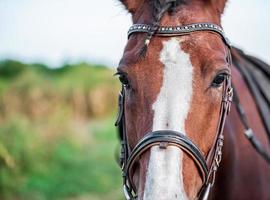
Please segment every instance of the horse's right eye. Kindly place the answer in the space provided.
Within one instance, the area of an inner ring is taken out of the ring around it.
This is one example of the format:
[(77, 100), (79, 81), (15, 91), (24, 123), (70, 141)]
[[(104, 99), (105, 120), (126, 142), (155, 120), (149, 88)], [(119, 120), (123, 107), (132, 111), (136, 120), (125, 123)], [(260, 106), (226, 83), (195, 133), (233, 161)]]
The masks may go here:
[(119, 78), (120, 82), (124, 85), (127, 85), (129, 83), (127, 77), (124, 75), (120, 75)]
[(120, 82), (124, 85), (122, 86), (129, 87), (129, 81), (126, 75), (122, 74), (119, 74), (119, 78)]

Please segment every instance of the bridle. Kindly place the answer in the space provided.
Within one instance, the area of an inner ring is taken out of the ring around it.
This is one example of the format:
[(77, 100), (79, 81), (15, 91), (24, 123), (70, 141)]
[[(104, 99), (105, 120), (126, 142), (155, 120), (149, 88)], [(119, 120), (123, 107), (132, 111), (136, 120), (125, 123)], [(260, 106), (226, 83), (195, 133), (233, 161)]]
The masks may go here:
[[(125, 86), (123, 86), (119, 96), (119, 110), (117, 120), (115, 125), (118, 126), (121, 145), (120, 159), (119, 162), (122, 170), (123, 180), (123, 187), (125, 196), (127, 200), (133, 200), (137, 199), (137, 191), (130, 175), (136, 161), (138, 161), (141, 155), (153, 146), (159, 146), (160, 149), (165, 149), (169, 146), (175, 146), (179, 148), (189, 156), (195, 163), (199, 170), (203, 183), (203, 185), (197, 197), (197, 199), (207, 200), (210, 190), (214, 183), (216, 172), (220, 164), (222, 157), (222, 149), (224, 137), (223, 132), (226, 117), (229, 113), (233, 95), (233, 91), (231, 83), (231, 75), (227, 76), (223, 86), (223, 92), (219, 118), (214, 145), (213, 145), (206, 158), (203, 155), (199, 148), (187, 137), (182, 133), (170, 130), (160, 130), (148, 133), (139, 141), (135, 147), (131, 150), (127, 141), (126, 125), (125, 118)], [(165, 37), (180, 36), (190, 34), (194, 32), (205, 31), (215, 33), (221, 36), (228, 49), (228, 63), (231, 67), (232, 63), (230, 49), (230, 43), (220, 26), (212, 23), (198, 23), (181, 26), (172, 26), (166, 27), (164, 26), (156, 27), (144, 24), (135, 24), (128, 30), (128, 37), (136, 33), (155, 33), (151, 35)]]

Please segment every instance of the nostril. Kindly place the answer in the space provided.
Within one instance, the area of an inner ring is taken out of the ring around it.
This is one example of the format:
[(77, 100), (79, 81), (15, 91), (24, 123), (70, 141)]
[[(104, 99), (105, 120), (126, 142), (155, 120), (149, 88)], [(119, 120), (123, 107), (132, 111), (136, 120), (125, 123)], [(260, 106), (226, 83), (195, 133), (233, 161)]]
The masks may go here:
[(167, 129), (169, 127), (169, 123), (167, 121), (166, 126)]

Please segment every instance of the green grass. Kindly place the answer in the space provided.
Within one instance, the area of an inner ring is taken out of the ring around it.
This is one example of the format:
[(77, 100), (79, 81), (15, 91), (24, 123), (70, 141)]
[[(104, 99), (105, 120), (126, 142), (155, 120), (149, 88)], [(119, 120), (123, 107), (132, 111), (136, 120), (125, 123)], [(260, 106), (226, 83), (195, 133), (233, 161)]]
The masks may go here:
[(115, 154), (118, 147), (118, 142), (115, 127), (113, 126), (115, 113), (117, 106), (117, 95), (119, 86), (116, 80), (112, 75), (114, 71), (102, 66), (95, 66), (85, 63), (64, 66), (58, 69), (50, 69), (41, 64), (25, 64), (15, 61), (2, 61), (0, 65), (0, 200), (7, 200), (97, 200), (122, 200), (121, 185), (121, 175), (120, 170), (115, 160)]
[[(57, 138), (51, 139), (38, 136), (39, 133), (34, 130), (33, 125), (23, 121), (16, 120), (1, 126), (1, 140), (5, 146), (9, 151), (8, 153), (14, 162), (14, 166), (10, 166), (6, 164), (2, 164), (0, 170), (1, 199), (64, 199), (70, 197), (78, 197), (82, 195), (93, 194), (97, 196), (113, 192), (119, 190), (121, 183), (121, 174), (114, 157), (117, 144), (116, 133), (111, 119), (101, 120), (84, 125), (89, 127), (85, 133), (70, 133)], [(80, 134), (87, 134), (82, 136), (77, 136)]]

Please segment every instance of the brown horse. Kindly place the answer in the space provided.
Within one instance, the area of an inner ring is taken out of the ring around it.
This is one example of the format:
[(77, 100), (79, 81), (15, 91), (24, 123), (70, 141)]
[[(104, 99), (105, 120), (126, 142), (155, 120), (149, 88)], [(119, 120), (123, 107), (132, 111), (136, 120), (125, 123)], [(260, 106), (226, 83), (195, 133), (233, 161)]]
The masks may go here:
[[(269, 152), (269, 146), (266, 128), (255, 101), (243, 75), (237, 66), (247, 65), (244, 55), (237, 49), (231, 48), (221, 28), (221, 16), (226, 4), (226, 0), (121, 0), (123, 4), (132, 15), (133, 24), (141, 24), (130, 29), (128, 42), (118, 68), (118, 74), (123, 85), (123, 89), (120, 98), (120, 112), (117, 123), (120, 127), (122, 146), (122, 164), (124, 180), (124, 188), (127, 199), (152, 200), (178, 200), (202, 198), (206, 200), (211, 187), (210, 199), (251, 200), (255, 199), (270, 200), (270, 168), (245, 137), (243, 133), (245, 128), (243, 121), (247, 121), (258, 138)], [(230, 109), (230, 104), (232, 96), (231, 83), (231, 76), (234, 89), (238, 94), (237, 103), (232, 104), (230, 113), (224, 126), (226, 116)], [(242, 119), (238, 112), (243, 108), (248, 119)], [(223, 144), (223, 132), (224, 136), (223, 158), (221, 163), (221, 148)]]

